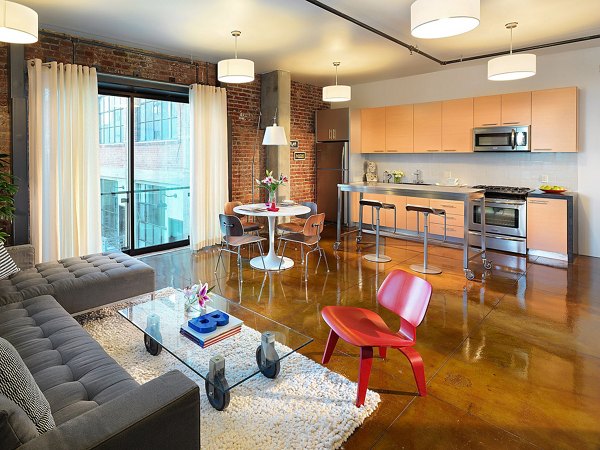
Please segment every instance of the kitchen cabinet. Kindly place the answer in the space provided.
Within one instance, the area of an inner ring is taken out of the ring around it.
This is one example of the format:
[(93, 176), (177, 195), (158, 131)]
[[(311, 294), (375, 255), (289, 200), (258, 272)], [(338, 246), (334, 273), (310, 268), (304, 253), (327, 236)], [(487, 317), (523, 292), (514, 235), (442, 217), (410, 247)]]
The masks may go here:
[(500, 126), (501, 122), (502, 95), (495, 95), (491, 96), (474, 97), (473, 113), (474, 111), (473, 124), (473, 128), (492, 126)]
[[(352, 193), (351, 201), (352, 203), (352, 213), (351, 217), (352, 221), (358, 224), (359, 220), (359, 214), (360, 206), (359, 202), (360, 198), (360, 193)], [(376, 224), (376, 212), (371, 206), (363, 206), (363, 224)], [(386, 195), (382, 194), (373, 194), (369, 193), (364, 195), (363, 199), (378, 200), (376, 201), (386, 202)], [(380, 227), (387, 226), (385, 210), (381, 209), (380, 212)], [(393, 215), (391, 226), (393, 227)]]
[(428, 103), (414, 104), (414, 152), (425, 153), (440, 152), (442, 145), (442, 102), (432, 102)]
[[(414, 211), (407, 211), (406, 216), (406, 229), (410, 231), (417, 232), (417, 213), (420, 217), (418, 218), (419, 224), (419, 232), (424, 232), (424, 217), (422, 213), (418, 213)], [(426, 198), (416, 197), (406, 197), (406, 204), (430, 207), (430, 200)]]
[(386, 144), (386, 107), (381, 107), (379, 108), (366, 108), (361, 110), (361, 152), (364, 153), (385, 152)]
[(388, 107), (385, 108), (385, 148), (386, 152), (401, 153), (413, 153), (413, 141), (414, 111), (413, 104)]
[[(442, 209), (446, 211), (446, 236), (451, 238), (464, 239), (464, 203), (460, 201), (432, 199), (430, 201), (430, 207), (438, 209)], [(430, 233), (443, 237), (444, 235), (444, 216), (432, 215), (430, 217)]]
[(465, 99), (451, 100), (442, 102), (442, 130), (441, 134), (442, 144), (442, 152), (473, 152), (472, 135), (473, 122), (474, 118), (473, 103), (473, 98), (467, 98)]
[(315, 128), (316, 140), (320, 142), (335, 141), (347, 141), (350, 139), (349, 108), (340, 108), (338, 109), (332, 109), (316, 111), (315, 118)]
[(384, 215), (385, 213), (385, 220), (386, 226), (393, 230), (394, 224), (394, 214), (396, 219), (396, 230), (406, 230), (406, 196), (386, 195), (385, 198), (385, 202), (393, 204), (396, 206), (396, 210), (390, 209), (381, 210)]
[(501, 97), (501, 122), (502, 126), (510, 126), (514, 125), (519, 126), (529, 126), (531, 123), (531, 115), (532, 107), (531, 103), (532, 99), (532, 93), (528, 91), (529, 92), (523, 92), (507, 94), (503, 94)]
[(535, 197), (527, 199), (527, 246), (529, 250), (536, 250), (567, 255), (568, 251), (568, 221), (567, 200), (560, 199)]
[(576, 87), (532, 91), (532, 110), (531, 151), (536, 152), (578, 152), (578, 144), (577, 128), (578, 120), (578, 93)]

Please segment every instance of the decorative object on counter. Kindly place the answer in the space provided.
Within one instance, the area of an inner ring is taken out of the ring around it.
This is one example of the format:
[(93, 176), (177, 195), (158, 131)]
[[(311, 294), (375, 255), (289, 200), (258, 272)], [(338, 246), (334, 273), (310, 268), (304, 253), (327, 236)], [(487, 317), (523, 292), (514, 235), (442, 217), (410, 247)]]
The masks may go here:
[(185, 299), (185, 310), (188, 311), (196, 310), (199, 311), (204, 312), (206, 308), (206, 304), (211, 301), (211, 300), (208, 294), (213, 290), (214, 286), (209, 288), (207, 283), (202, 284), (200, 281), (199, 284), (195, 284), (192, 286), (188, 286), (183, 289), (183, 295)]
[(335, 69), (335, 85), (324, 86), (322, 90), (322, 97), (323, 101), (332, 102), (342, 102), (351, 100), (351, 87), (347, 85), (338, 85), (338, 77), (337, 73), (340, 62), (333, 62)]
[(269, 201), (267, 205), (269, 211), (278, 211), (279, 209), (276, 205), (276, 192), (279, 187), (280, 186), (289, 181), (287, 176), (280, 174), (279, 178), (273, 178), (273, 172), (266, 170), (266, 177), (262, 180), (255, 180), (259, 187), (266, 189), (268, 193), (269, 197)]
[(364, 164), (364, 168), (365, 172), (363, 179), (367, 182), (376, 182), (378, 181), (377, 170), (377, 166), (375, 162), (366, 160)]
[(404, 172), (400, 170), (393, 170), (392, 173), (394, 179), (394, 183), (398, 183), (396, 184), (402, 183), (402, 179), (404, 176)]
[(416, 0), (411, 6), (411, 33), (413, 37), (427, 39), (442, 38), (459, 35), (472, 30), (478, 26), (480, 22), (480, 0)]
[(510, 30), (510, 54), (494, 58), (488, 62), (488, 79), (494, 81), (504, 81), (520, 79), (530, 77), (536, 75), (536, 54), (526, 53), (513, 54), (513, 48), (512, 39), (513, 29), (517, 27), (518, 22), (510, 22), (504, 26)]
[(218, 79), (220, 82), (231, 83), (246, 83), (254, 81), (254, 62), (247, 59), (238, 59), (237, 54), (237, 38), (241, 35), (240, 31), (235, 30), (230, 33), (235, 38), (235, 55), (234, 59), (226, 59), (218, 62)]
[(567, 191), (567, 188), (563, 186), (553, 185), (543, 185), (539, 187), (539, 191), (540, 190), (546, 193), (559, 194)]
[(424, 184), (424, 182), (422, 178), (422, 171), (419, 169), (418, 169), (412, 174), (416, 177), (413, 179), (413, 183), (416, 184)]

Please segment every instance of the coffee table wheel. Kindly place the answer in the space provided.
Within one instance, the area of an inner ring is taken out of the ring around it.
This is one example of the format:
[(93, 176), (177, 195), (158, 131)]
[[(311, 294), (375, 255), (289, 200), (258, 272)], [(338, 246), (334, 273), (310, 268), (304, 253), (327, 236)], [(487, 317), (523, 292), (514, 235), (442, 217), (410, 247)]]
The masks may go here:
[(280, 362), (278, 358), (274, 363), (272, 360), (267, 359), (265, 365), (262, 365), (262, 346), (258, 346), (256, 353), (256, 361), (260, 371), (264, 376), (268, 378), (273, 379), (277, 377), (280, 371)]
[(339, 242), (335, 242), (333, 246), (333, 250), (337, 251), (338, 250), (339, 250), (341, 243)]
[(356, 237), (356, 243), (359, 244), (361, 243), (362, 239), (362, 238), (363, 237), (360, 236)]
[(467, 280), (472, 280), (476, 277), (475, 276), (474, 272), (470, 269), (465, 269), (465, 276)]
[(210, 404), (214, 408), (219, 411), (225, 410), (228, 406), (230, 402), (230, 394), (229, 387), (227, 381), (224, 376), (216, 376), (214, 379), (214, 383), (213, 387), (208, 380), (208, 374), (205, 383), (206, 394)]
[(144, 341), (146, 349), (151, 355), (156, 356), (160, 354), (162, 350), (162, 345), (160, 344), (155, 340), (147, 334), (145, 334), (144, 337)]
[(484, 258), (483, 263), (484, 269), (489, 270), (493, 269), (492, 268), (492, 261), (485, 259)]

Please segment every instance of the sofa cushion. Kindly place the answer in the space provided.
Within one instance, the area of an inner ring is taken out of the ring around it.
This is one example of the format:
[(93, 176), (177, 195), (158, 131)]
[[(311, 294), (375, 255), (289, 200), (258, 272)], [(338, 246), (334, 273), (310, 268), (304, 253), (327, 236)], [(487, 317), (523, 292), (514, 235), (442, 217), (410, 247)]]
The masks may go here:
[(15, 403), (3, 394), (0, 394), (0, 449), (12, 450), (33, 439), (39, 435), (37, 430), (34, 424), (24, 411)]
[(32, 268), (11, 275), (8, 279), (0, 280), (0, 305), (18, 302), (42, 295), (52, 295), (70, 313), (76, 313), (155, 290), (154, 270), (143, 262), (120, 252), (115, 252), (68, 258), (58, 261), (41, 263)]
[(46, 295), (0, 307), (0, 335), (13, 344), (23, 359), (48, 402), (57, 426), (79, 415), (113, 399), (137, 387), (138, 383), (102, 349), (100, 345), (63, 309), (53, 297)]
[(0, 281), (19, 271), (20, 270), (12, 258), (8, 253), (2, 241), (0, 241)]
[(5, 339), (0, 336), (0, 392), (22, 409), (33, 423), (39, 433), (47, 432), (55, 426), (54, 420), (51, 414), (50, 405), (40, 390), (28, 368), (15, 348)]

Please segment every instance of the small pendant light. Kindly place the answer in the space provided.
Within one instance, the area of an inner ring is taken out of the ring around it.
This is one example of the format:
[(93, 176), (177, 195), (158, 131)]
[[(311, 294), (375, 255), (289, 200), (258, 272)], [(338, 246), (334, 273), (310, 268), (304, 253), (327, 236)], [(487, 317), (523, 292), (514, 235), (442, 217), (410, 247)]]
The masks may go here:
[(513, 29), (517, 27), (518, 22), (510, 22), (504, 26), (510, 30), (510, 51), (509, 55), (493, 58), (488, 63), (488, 80), (497, 81), (503, 81), (520, 79), (530, 77), (536, 74), (536, 55), (528, 53), (513, 54), (513, 48), (512, 39)]
[(240, 31), (235, 30), (230, 33), (235, 39), (235, 59), (229, 59), (218, 61), (218, 81), (226, 83), (245, 83), (252, 82), (255, 76), (254, 69), (254, 62), (247, 59), (238, 59), (237, 54), (237, 38), (241, 35)]
[(266, 127), (263, 140), (262, 145), (288, 145), (284, 127), (278, 126), (276, 121), (277, 117), (278, 110), (276, 108), (275, 114), (273, 119), (274, 121), (273, 125)]
[(338, 85), (338, 80), (337, 69), (341, 62), (333, 62), (335, 69), (335, 85), (325, 86), (322, 91), (322, 97), (323, 101), (332, 102), (342, 102), (351, 100), (351, 87), (346, 85)]
[(0, 42), (20, 44), (30, 44), (38, 41), (38, 14), (31, 8), (10, 1), (0, 0)]

